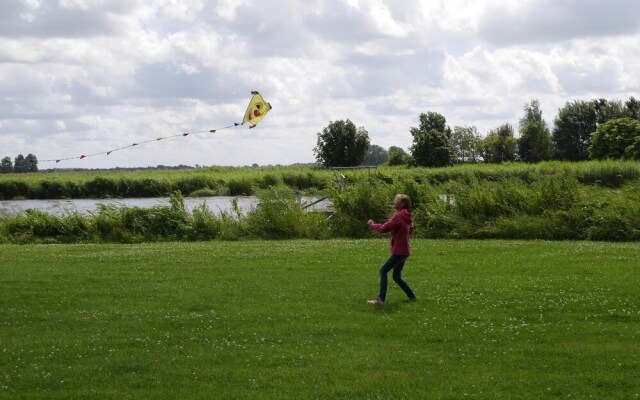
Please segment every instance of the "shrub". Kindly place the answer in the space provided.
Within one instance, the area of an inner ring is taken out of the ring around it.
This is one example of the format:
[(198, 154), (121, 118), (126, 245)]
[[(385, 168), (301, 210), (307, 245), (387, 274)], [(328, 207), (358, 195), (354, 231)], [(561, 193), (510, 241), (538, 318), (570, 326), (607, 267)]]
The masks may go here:
[(365, 182), (362, 182), (349, 187), (348, 191), (341, 193), (336, 193), (332, 196), (334, 205), (334, 213), (330, 221), (330, 225), (335, 236), (356, 237), (364, 237), (372, 234), (366, 223), (368, 219), (372, 219), (378, 222), (390, 217), (393, 213), (392, 200), (395, 195), (389, 186), (385, 185)]
[(618, 196), (610, 199), (602, 206), (597, 208), (591, 218), (592, 222), (587, 231), (587, 239), (592, 240), (615, 241), (632, 241), (640, 239), (640, 205), (637, 201), (637, 197)]
[(13, 241), (17, 243), (44, 242), (50, 242), (54, 243), (58, 242), (65, 243), (87, 241), (90, 237), (91, 228), (89, 223), (86, 218), (79, 214), (75, 213), (62, 217), (51, 215), (37, 210), (29, 209), (22, 215), (7, 217), (6, 216), (2, 224), (4, 233)]
[(23, 181), (0, 181), (0, 199), (4, 200), (8, 200), (20, 198), (30, 198), (29, 196), (31, 192), (30, 187), (28, 183)]
[(225, 212), (220, 215), (220, 227), (219, 238), (223, 240), (238, 240), (249, 235), (250, 233), (247, 224), (246, 218), (239, 207), (237, 198), (232, 199), (232, 212), (230, 213)]
[(111, 179), (101, 177), (97, 177), (89, 181), (84, 184), (84, 191), (87, 197), (100, 198), (104, 198), (113, 197), (117, 195), (118, 191), (118, 182)]
[(67, 188), (64, 183), (56, 181), (48, 181), (40, 181), (36, 191), (36, 197), (40, 199), (60, 199), (67, 198), (71, 197), (67, 190)]
[(331, 229), (326, 217), (323, 213), (317, 212), (307, 212), (303, 214), (304, 237), (306, 238), (320, 240), (328, 239), (331, 238)]
[(412, 213), (414, 221), (414, 236), (426, 238), (439, 238), (456, 237), (459, 233), (455, 230), (459, 224), (453, 205), (446, 202), (437, 194), (436, 190), (428, 192), (426, 190), (421, 196), (421, 201), (420, 206), (414, 209)]
[(472, 183), (468, 185), (457, 183), (451, 185), (451, 193), (455, 201), (455, 207), (457, 214), (461, 217), (469, 220), (483, 223), (488, 220), (503, 216), (510, 216), (526, 208), (528, 197), (530, 194), (524, 184), (514, 179), (509, 179), (502, 182), (483, 182), (481, 183), (476, 180)]
[(217, 183), (213, 180), (207, 177), (203, 176), (194, 176), (196, 177), (182, 178), (176, 181), (173, 186), (173, 191), (179, 191), (182, 193), (192, 193), (200, 190), (204, 190), (208, 189), (211, 190), (217, 187)]
[(170, 194), (170, 186), (166, 180), (162, 180), (150, 178), (140, 179), (132, 180), (128, 182), (128, 190), (127, 197), (151, 197), (164, 196)]
[(561, 175), (557, 176), (546, 176), (539, 179), (532, 184), (530, 203), (531, 207), (530, 212), (536, 214), (541, 214), (546, 210), (569, 210), (581, 198), (581, 188), (577, 180), (574, 176), (566, 175)]
[(251, 212), (248, 216), (247, 222), (250, 230), (255, 236), (270, 239), (283, 239), (303, 237), (305, 233), (303, 221), (304, 213), (297, 199), (291, 189), (285, 186), (280, 186), (262, 190), (257, 193), (259, 204), (255, 211)]
[(251, 181), (247, 179), (244, 178), (240, 179), (233, 179), (226, 183), (229, 190), (229, 195), (234, 196), (248, 196), (254, 193)]
[(281, 180), (280, 178), (274, 175), (269, 174), (265, 174), (265, 175), (258, 179), (257, 184), (259, 188), (264, 189), (274, 186), (280, 185), (282, 181)]
[(190, 229), (187, 235), (188, 239), (197, 241), (204, 240), (210, 240), (215, 238), (220, 234), (221, 228), (221, 222), (209, 209), (205, 202), (199, 206), (194, 208), (191, 220)]

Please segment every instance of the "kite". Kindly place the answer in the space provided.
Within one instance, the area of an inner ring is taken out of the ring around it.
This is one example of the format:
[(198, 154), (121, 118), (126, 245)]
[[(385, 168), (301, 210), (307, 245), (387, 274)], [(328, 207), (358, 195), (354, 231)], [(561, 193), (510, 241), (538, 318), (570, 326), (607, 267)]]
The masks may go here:
[(101, 155), (109, 155), (115, 151), (117, 151), (147, 143), (157, 141), (179, 137), (186, 137), (190, 135), (206, 133), (215, 133), (220, 130), (227, 129), (243, 125), (249, 123), (249, 128), (255, 128), (259, 122), (263, 119), (272, 108), (270, 103), (266, 102), (259, 92), (253, 91), (250, 93), (253, 95), (245, 112), (242, 123), (234, 123), (225, 127), (194, 132), (188, 132), (172, 135), (159, 137), (152, 139), (105, 151), (91, 154), (81, 154), (80, 156), (54, 159), (38, 160), (41, 162), (54, 162), (58, 163), (67, 160), (79, 159), (81, 160), (90, 157)]
[(263, 98), (257, 91), (253, 91), (252, 94), (253, 96), (246, 111), (242, 124), (249, 122), (251, 124), (250, 128), (254, 128), (266, 115), (271, 109), (271, 105), (269, 103), (265, 102)]

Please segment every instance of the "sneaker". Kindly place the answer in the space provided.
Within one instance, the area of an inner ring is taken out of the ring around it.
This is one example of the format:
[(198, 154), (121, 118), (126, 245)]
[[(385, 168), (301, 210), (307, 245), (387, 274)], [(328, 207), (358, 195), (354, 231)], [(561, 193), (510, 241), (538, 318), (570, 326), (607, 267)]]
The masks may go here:
[(369, 300), (367, 302), (368, 304), (375, 305), (380, 305), (384, 304), (384, 300), (383, 302), (380, 298), (375, 298), (377, 299)]

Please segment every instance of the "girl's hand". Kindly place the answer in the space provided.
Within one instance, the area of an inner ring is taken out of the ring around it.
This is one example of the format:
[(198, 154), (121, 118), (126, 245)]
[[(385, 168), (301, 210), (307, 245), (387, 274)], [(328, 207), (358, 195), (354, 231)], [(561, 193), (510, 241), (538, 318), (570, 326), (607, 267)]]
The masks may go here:
[(374, 221), (370, 219), (367, 221), (367, 223), (370, 227), (372, 224), (374, 224)]

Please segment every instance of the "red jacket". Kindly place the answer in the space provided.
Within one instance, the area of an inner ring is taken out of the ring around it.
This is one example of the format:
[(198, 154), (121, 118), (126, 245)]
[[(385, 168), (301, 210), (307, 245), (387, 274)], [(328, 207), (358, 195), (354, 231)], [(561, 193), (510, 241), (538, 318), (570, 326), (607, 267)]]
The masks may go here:
[(390, 232), (391, 234), (391, 253), (395, 255), (404, 256), (408, 256), (411, 254), (409, 240), (410, 235), (413, 231), (413, 227), (411, 214), (406, 209), (402, 209), (394, 214), (391, 220), (387, 220), (384, 224), (372, 224), (371, 228), (381, 233)]

